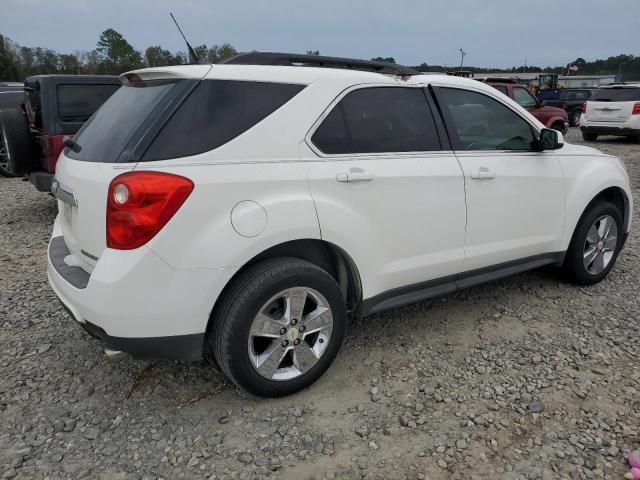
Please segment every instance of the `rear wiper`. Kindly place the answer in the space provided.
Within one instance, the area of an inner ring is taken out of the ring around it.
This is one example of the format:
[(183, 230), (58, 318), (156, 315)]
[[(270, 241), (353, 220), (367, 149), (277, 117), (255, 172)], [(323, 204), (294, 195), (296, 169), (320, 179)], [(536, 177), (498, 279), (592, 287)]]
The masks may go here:
[(68, 148), (77, 153), (80, 152), (82, 147), (76, 142), (68, 136), (63, 139), (63, 144)]

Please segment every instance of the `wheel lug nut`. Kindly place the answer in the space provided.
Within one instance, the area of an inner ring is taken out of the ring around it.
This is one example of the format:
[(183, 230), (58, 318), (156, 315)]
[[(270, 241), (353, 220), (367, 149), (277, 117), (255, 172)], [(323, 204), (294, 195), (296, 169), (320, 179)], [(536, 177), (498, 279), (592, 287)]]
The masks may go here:
[(297, 324), (297, 320), (296, 319), (292, 319), (291, 324), (293, 326), (295, 326)]
[(299, 338), (298, 340), (297, 338), (294, 342), (294, 346), (295, 345), (297, 346), (300, 342)]
[(282, 329), (281, 327), (280, 334), (282, 335), (286, 334), (287, 330), (287, 329), (283, 327)]
[(306, 330), (304, 326), (300, 326), (302, 327), (299, 327), (299, 332), (302, 333)]
[(288, 341), (286, 340), (282, 342), (282, 347), (287, 347), (288, 345)]

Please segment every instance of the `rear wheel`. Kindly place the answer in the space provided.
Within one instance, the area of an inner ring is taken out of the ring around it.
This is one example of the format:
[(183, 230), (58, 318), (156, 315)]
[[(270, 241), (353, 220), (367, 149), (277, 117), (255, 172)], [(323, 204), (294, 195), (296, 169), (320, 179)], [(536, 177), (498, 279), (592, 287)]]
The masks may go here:
[(597, 134), (582, 132), (582, 136), (583, 140), (588, 141), (596, 141), (598, 137), (598, 135)]
[(223, 372), (238, 385), (253, 394), (266, 397), (277, 397), (294, 393), (310, 385), (324, 373), (337, 354), (343, 341), (346, 328), (346, 308), (339, 286), (327, 272), (308, 262), (292, 258), (280, 258), (263, 262), (250, 268), (239, 277), (224, 295), (214, 314), (213, 323), (208, 335), (208, 344)]
[(581, 111), (580, 109), (576, 109), (571, 113), (570, 118), (570, 125), (574, 127), (578, 127), (580, 125)]
[(623, 214), (617, 206), (609, 202), (603, 201), (593, 205), (583, 216), (576, 229), (565, 260), (564, 268), (572, 280), (581, 285), (590, 285), (598, 282), (605, 278), (614, 266), (623, 243)]
[(20, 176), (28, 172), (33, 153), (32, 137), (25, 116), (20, 110), (14, 109), (7, 109), (5, 110), (0, 110), (0, 173), (4, 176)]

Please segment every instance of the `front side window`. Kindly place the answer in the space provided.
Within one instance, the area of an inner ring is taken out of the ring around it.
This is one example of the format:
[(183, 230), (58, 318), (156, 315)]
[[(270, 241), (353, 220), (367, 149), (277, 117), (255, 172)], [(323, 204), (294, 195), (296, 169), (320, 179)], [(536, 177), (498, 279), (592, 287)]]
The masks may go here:
[(525, 89), (520, 87), (513, 88), (514, 99), (518, 104), (524, 108), (532, 108), (536, 106), (537, 102), (533, 96)]
[(462, 150), (519, 150), (526, 151), (533, 149), (535, 138), (531, 126), (521, 117), (502, 103), (486, 95), (476, 92), (452, 88), (439, 88), (439, 98), (447, 107), (458, 140), (456, 148)]
[(419, 88), (385, 87), (372, 87), (353, 91), (343, 98), (314, 134), (311, 141), (324, 153), (379, 153), (436, 151), (441, 149), (440, 143), (435, 123), (423, 90)]

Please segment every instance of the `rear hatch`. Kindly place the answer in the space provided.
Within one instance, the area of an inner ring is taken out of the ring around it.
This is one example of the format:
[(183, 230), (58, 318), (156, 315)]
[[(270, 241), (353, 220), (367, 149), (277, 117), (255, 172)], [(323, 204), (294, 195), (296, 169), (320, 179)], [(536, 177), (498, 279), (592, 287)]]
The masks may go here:
[(640, 101), (640, 86), (631, 86), (621, 85), (613, 87), (603, 87), (597, 90), (587, 103), (585, 117), (587, 121), (602, 122), (625, 122), (631, 117), (635, 104)]
[(138, 74), (127, 74), (123, 76), (123, 86), (112, 95), (84, 125), (74, 138), (75, 144), (72, 148), (65, 148), (57, 163), (54, 187), (59, 203), (61, 227), (65, 242), (71, 254), (71, 260), (90, 274), (106, 247), (106, 215), (107, 193), (110, 182), (117, 176), (133, 169), (151, 143), (166, 120), (206, 74), (212, 66), (188, 66), (182, 71), (173, 68), (144, 71)]

